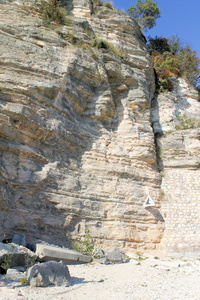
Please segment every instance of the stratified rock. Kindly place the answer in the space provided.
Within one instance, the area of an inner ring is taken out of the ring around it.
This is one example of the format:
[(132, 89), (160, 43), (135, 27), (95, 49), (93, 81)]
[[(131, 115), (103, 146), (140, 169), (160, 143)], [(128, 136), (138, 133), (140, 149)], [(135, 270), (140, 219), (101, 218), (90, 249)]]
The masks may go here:
[[(161, 178), (158, 172), (154, 139), (150, 116), (151, 100), (154, 94), (154, 73), (149, 55), (146, 50), (145, 39), (137, 23), (126, 15), (114, 9), (109, 9), (104, 6), (95, 7), (95, 13), (91, 15), (92, 11), (91, 1), (68, 1), (67, 7), (71, 13), (71, 25), (54, 29), (46, 28), (40, 14), (34, 12), (34, 5), (25, 9), (16, 3), (5, 2), (0, 5), (0, 54), (1, 69), (0, 80), (0, 124), (1, 139), (0, 186), (1, 190), (0, 209), (0, 232), (12, 237), (14, 233), (23, 231), (26, 235), (27, 243), (37, 239), (60, 245), (69, 246), (66, 235), (69, 231), (73, 239), (84, 236), (87, 227), (97, 246), (103, 242), (105, 249), (112, 246), (132, 248), (145, 248), (152, 249), (158, 247), (163, 233), (164, 223), (142, 206), (149, 192), (159, 211), (160, 203), (160, 184)], [(103, 48), (93, 47), (100, 42)]]
[(28, 269), (27, 274), (27, 281), (30, 286), (40, 287), (44, 287), (49, 285), (62, 286), (70, 286), (70, 278), (71, 280), (70, 274), (68, 268), (63, 262), (50, 261), (43, 263), (34, 265), (34, 266)]

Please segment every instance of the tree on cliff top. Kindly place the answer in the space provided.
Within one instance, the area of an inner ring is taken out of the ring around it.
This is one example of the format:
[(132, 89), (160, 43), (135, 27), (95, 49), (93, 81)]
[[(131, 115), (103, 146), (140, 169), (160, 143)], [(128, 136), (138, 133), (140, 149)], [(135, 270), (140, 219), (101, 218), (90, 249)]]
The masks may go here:
[(147, 0), (141, 1), (143, 0), (137, 0), (137, 2), (135, 6), (129, 7), (127, 11), (129, 15), (137, 21), (143, 30), (145, 30), (150, 29), (154, 27), (156, 23), (156, 19), (160, 17), (160, 11), (157, 5), (157, 3), (151, 0)]

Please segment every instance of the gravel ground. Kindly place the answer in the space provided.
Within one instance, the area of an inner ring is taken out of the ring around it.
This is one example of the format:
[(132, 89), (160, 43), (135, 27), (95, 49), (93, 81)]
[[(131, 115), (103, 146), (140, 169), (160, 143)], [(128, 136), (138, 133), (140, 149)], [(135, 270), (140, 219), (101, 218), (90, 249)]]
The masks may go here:
[(5, 300), (11, 299), (18, 300), (44, 300), (49, 299), (86, 300), (123, 300), (127, 299), (140, 300), (151, 300), (156, 299), (161, 300), (182, 299), (180, 300), (193, 299), (200, 299), (200, 260), (179, 260), (170, 258), (160, 259), (149, 257), (139, 263), (137, 259), (132, 259), (128, 262), (123, 264), (109, 265), (104, 265), (97, 263), (93, 263), (86, 265), (72, 265), (68, 267), (72, 278), (72, 285), (69, 287), (56, 287), (52, 286), (43, 288), (35, 288), (27, 286), (23, 286), (18, 282), (5, 281), (4, 275), (0, 277), (0, 299)]

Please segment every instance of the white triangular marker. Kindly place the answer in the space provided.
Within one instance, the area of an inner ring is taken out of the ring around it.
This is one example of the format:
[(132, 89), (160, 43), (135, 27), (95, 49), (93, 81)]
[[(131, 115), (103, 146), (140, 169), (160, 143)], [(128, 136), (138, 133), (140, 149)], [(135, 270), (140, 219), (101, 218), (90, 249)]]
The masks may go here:
[(144, 204), (142, 205), (145, 207), (155, 206), (155, 204), (151, 197), (150, 196), (149, 194), (146, 199)]

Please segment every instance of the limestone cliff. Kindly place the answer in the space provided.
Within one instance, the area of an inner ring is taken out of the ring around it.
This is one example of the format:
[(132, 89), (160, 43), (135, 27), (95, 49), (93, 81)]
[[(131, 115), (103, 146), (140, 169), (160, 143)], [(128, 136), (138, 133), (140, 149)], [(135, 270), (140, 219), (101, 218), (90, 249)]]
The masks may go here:
[[(171, 173), (182, 166), (181, 154), (189, 153), (183, 167), (198, 166), (197, 151), (190, 146), (191, 139), (198, 144), (198, 132), (190, 133), (183, 148), (183, 129), (177, 130), (176, 126), (182, 125), (182, 104), (173, 93), (154, 100), (151, 115), (151, 102), (154, 95), (154, 74), (150, 58), (146, 50), (144, 38), (136, 22), (116, 10), (102, 6), (95, 9), (89, 0), (84, 2), (76, 1), (65, 1), (69, 11), (70, 25), (51, 28), (46, 27), (39, 13), (16, 2), (0, 4), (0, 61), (1, 65), (0, 80), (0, 160), (0, 184), (1, 188), (0, 209), (0, 237), (12, 238), (14, 232), (25, 232), (29, 241), (38, 238), (63, 245), (68, 244), (69, 233), (74, 237), (84, 235), (86, 226), (97, 243), (107, 247), (116, 246), (139, 249), (159, 249), (165, 226), (164, 241), (170, 229), (170, 215), (166, 214), (166, 208), (162, 190), (167, 194), (166, 189)], [(143, 205), (148, 193), (155, 203), (155, 208), (144, 208)], [(179, 141), (180, 160), (172, 159)], [(165, 167), (166, 181), (162, 180), (160, 173), (163, 167)], [(165, 106), (172, 112), (173, 118), (165, 115)], [(173, 138), (167, 139), (174, 134), (178, 140), (173, 148)], [(93, 47), (101, 40), (103, 41), (101, 48)], [(160, 113), (159, 106), (163, 106), (163, 122)], [(157, 149), (164, 154), (158, 156)], [(184, 100), (188, 110), (188, 104), (188, 100)], [(168, 143), (171, 152), (167, 151)], [(153, 122), (155, 137), (152, 127)]]
[(165, 220), (165, 232), (161, 244), (162, 249), (168, 252), (191, 252), (199, 254), (200, 244), (200, 216), (199, 212), (200, 200), (200, 173), (199, 169), (200, 165), (200, 117), (199, 113), (200, 109), (200, 105), (198, 93), (186, 83), (184, 79), (174, 79), (174, 89), (171, 93), (160, 95), (152, 101), (152, 119), (158, 153), (159, 168), (161, 172), (162, 178), (161, 190), (162, 196), (161, 203), (163, 216)]

